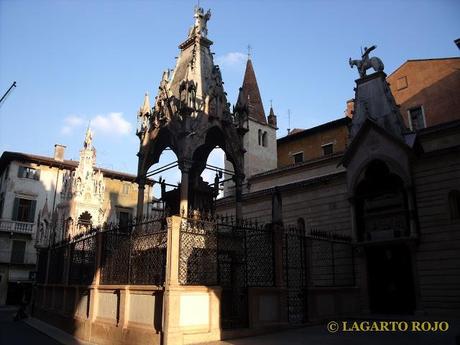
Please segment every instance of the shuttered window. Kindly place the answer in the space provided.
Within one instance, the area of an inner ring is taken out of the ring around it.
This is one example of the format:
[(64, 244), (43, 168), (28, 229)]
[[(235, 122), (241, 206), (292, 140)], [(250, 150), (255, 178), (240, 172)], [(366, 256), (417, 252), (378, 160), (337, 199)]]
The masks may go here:
[(21, 198), (15, 198), (14, 203), (13, 211), (13, 215), (12, 219), (16, 221), (27, 222), (34, 222), (36, 204), (36, 200), (25, 199)]
[(36, 169), (24, 166), (19, 166), (18, 171), (18, 177), (23, 178), (27, 178), (37, 180), (41, 179), (40, 178), (40, 171)]

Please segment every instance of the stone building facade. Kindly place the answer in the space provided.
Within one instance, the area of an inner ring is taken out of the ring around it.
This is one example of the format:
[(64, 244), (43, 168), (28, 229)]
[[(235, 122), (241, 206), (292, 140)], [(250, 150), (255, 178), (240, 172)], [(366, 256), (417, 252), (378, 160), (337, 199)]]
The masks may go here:
[[(244, 216), (266, 223), (273, 223), (273, 214), (280, 213), (284, 225), (303, 226), (307, 233), (318, 230), (352, 237), (355, 244), (355, 263), (356, 281), (354, 293), (346, 298), (352, 305), (347, 312), (404, 313), (420, 313), (454, 315), (460, 310), (460, 281), (458, 253), (460, 249), (459, 227), (460, 163), (458, 158), (460, 137), (458, 68), (459, 58), (408, 61), (388, 77), (382, 72), (358, 80), (355, 98), (348, 103), (346, 117), (306, 130), (293, 132), (277, 140), (278, 167), (249, 177), (250, 191), (243, 196)], [(310, 300), (310, 308), (321, 318), (340, 314), (339, 292), (335, 295), (310, 285), (308, 289), (337, 302), (331, 303), (319, 298)], [(423, 108), (421, 126), (411, 126), (411, 109)], [(226, 198), (219, 201), (219, 211), (225, 214), (233, 213)], [(325, 141), (333, 143), (332, 150), (324, 151)], [(278, 199), (278, 212), (274, 212), (274, 199)], [(401, 77), (408, 84), (402, 87)]]
[[(319, 320), (358, 317), (369, 318), (370, 313), (418, 313), (458, 315), (460, 283), (458, 271), (460, 244), (457, 231), (460, 219), (459, 155), (460, 121), (454, 120), (415, 131), (407, 127), (381, 66), (370, 76), (361, 70), (349, 116), (302, 132), (292, 132), (288, 139), (275, 140), (276, 118), (272, 109), (266, 121), (252, 63), (249, 59), (239, 99), (232, 112), (226, 98), (219, 67), (214, 64), (207, 27), (211, 14), (198, 7), (194, 13), (195, 22), (180, 49), (174, 72), (165, 71), (152, 109), (147, 98), (138, 114), (139, 160), (137, 181), (139, 181), (138, 214), (142, 213), (146, 176), (168, 146), (176, 155), (182, 180), (174, 191), (176, 207), (172, 216), (165, 215), (147, 224), (139, 224), (128, 234), (116, 228), (103, 233), (98, 232), (49, 250), (50, 257), (67, 259), (67, 268), (55, 273), (49, 259), (42, 284), (37, 287), (37, 316), (89, 341), (104, 344), (191, 344), (250, 335), (279, 327)], [(201, 178), (209, 153), (219, 146), (234, 167), (234, 193), (219, 200), (212, 210), (202, 208), (216, 189), (204, 184)], [(260, 156), (261, 146), (273, 155), (265, 167), (252, 165), (251, 158)], [(90, 272), (74, 284), (71, 272)]]
[[(35, 278), (37, 254), (37, 248), (46, 247), (67, 237), (76, 236), (86, 225), (100, 226), (105, 222), (125, 222), (134, 215), (137, 204), (137, 189), (136, 176), (96, 167), (96, 152), (92, 144), (92, 134), (88, 128), (79, 161), (68, 160), (64, 158), (65, 146), (55, 145), (54, 157), (48, 157), (16, 152), (4, 152), (0, 159), (0, 303), (18, 303), (22, 299), (24, 290), (28, 292)], [(148, 204), (152, 199), (151, 183), (146, 187), (144, 213), (149, 212)]]

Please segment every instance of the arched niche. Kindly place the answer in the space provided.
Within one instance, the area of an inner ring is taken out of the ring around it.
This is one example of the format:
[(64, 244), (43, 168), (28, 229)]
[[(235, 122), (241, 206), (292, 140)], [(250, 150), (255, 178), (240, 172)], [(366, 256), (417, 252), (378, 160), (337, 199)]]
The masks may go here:
[(376, 159), (369, 162), (363, 170), (359, 180), (355, 187), (354, 192), (355, 207), (357, 226), (357, 235), (358, 241), (368, 241), (391, 240), (397, 238), (405, 237), (410, 235), (409, 209), (408, 205), (407, 190), (403, 179), (397, 174), (393, 172), (385, 161)]

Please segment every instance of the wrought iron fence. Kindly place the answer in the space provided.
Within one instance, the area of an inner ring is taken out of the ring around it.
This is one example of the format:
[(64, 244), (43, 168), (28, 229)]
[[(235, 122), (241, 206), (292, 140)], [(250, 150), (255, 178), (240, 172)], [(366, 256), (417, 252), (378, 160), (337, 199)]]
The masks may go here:
[(206, 220), (199, 220), (183, 218), (181, 222), (180, 233), (179, 277), (179, 282), (184, 285), (218, 285), (217, 247), (217, 228), (215, 222)]
[(310, 255), (310, 268), (309, 277), (311, 286), (322, 287), (332, 287), (355, 286), (354, 256), (353, 247), (351, 238), (338, 234), (328, 233), (316, 231), (312, 231), (311, 235), (308, 235)]
[(288, 288), (287, 293), (287, 298), (288, 315), (290, 323), (300, 323), (305, 321), (306, 317), (306, 304), (307, 300), (306, 296), (307, 276), (308, 263), (306, 259), (307, 240), (304, 229), (300, 229), (296, 227), (287, 227), (284, 232), (283, 245), (283, 267), (284, 279)]
[(70, 249), (69, 280), (69, 284), (84, 285), (90, 285), (92, 282), (94, 277), (95, 269), (96, 241), (96, 234), (91, 235), (69, 244)]
[(44, 248), (39, 250), (38, 255), (37, 274), (36, 279), (37, 283), (41, 284), (45, 283), (46, 277), (46, 269), (48, 262), (48, 254), (49, 250), (46, 248)]
[[(112, 285), (117, 284), (162, 285), (165, 278), (167, 231), (166, 216), (161, 216), (132, 222), (123, 226), (107, 226), (103, 229), (92, 229), (71, 240), (63, 241), (50, 248), (41, 251), (39, 258), (38, 282), (45, 283), (47, 266), (47, 256), (50, 256), (48, 271), (48, 283), (57, 284), (91, 285), (94, 279), (96, 269), (100, 269), (100, 284)], [(97, 255), (100, 255), (99, 267), (96, 268)]]
[(284, 277), (288, 290), (288, 315), (290, 323), (301, 323), (306, 321), (307, 301), (308, 289), (314, 287), (334, 287), (355, 286), (355, 281), (353, 247), (350, 237), (332, 233), (315, 230), (311, 230), (307, 235), (305, 230), (294, 226), (284, 228), (283, 254)]
[(222, 287), (221, 306), (221, 323), (223, 328), (247, 327), (248, 321), (248, 287), (265, 287), (274, 285), (274, 268), (273, 235), (270, 227), (265, 227), (255, 222), (216, 217), (205, 219), (183, 218), (181, 223), (180, 236), (179, 265), (179, 282), (183, 285), (218, 285)]
[(65, 279), (64, 275), (65, 261), (65, 256), (66, 246), (59, 246), (50, 249), (49, 253), (50, 257), (50, 262), (48, 276), (48, 282), (55, 284), (60, 284), (64, 283)]

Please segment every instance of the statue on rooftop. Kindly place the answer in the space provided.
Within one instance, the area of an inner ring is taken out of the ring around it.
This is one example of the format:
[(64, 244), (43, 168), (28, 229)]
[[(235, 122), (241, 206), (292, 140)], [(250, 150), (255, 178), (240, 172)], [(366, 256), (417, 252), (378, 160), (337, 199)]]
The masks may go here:
[(193, 34), (200, 35), (203, 37), (207, 37), (208, 30), (207, 29), (207, 22), (211, 17), (211, 12), (212, 11), (208, 10), (205, 15), (204, 10), (204, 9), (200, 7), (196, 7), (194, 16), (195, 20), (195, 24), (194, 25), (191, 29), (189, 33), (189, 37), (195, 35)]
[(369, 53), (374, 50), (378, 46), (374, 45), (373, 46), (364, 48), (364, 52), (362, 54), (362, 60), (353, 60), (349, 57), (349, 62), (351, 69), (353, 66), (357, 66), (360, 78), (366, 77), (366, 72), (369, 68), (373, 68), (377, 72), (383, 71), (384, 65), (382, 61), (377, 57), (369, 58)]

